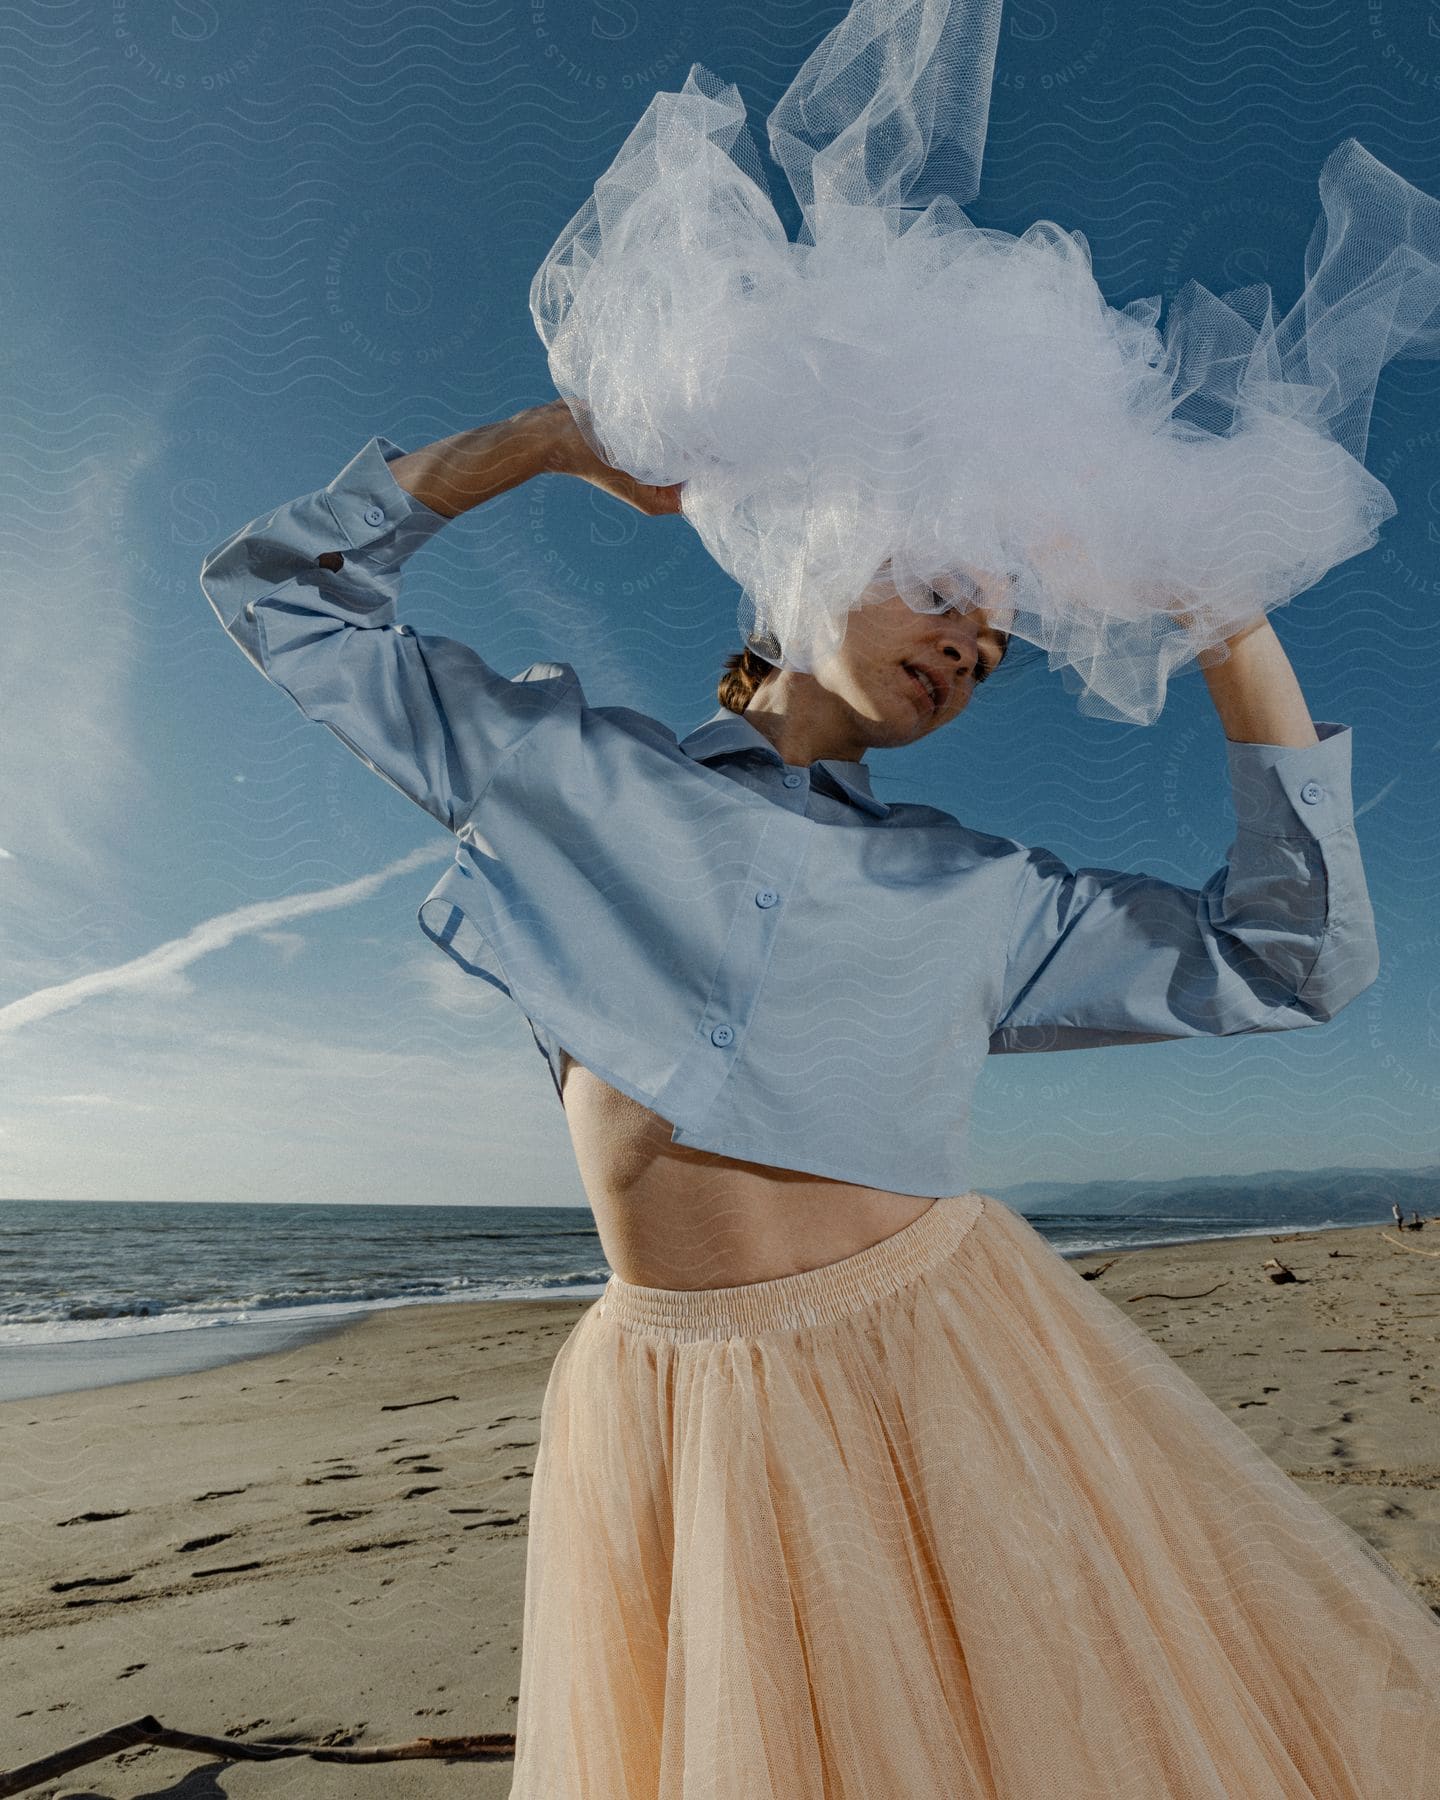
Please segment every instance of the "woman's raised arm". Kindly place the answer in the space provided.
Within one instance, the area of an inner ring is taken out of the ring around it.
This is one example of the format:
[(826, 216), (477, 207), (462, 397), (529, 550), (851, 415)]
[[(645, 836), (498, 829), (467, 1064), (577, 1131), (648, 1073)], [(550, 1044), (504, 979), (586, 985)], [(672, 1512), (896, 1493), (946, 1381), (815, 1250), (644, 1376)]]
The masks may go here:
[(391, 473), (403, 488), (448, 519), (542, 472), (570, 474), (589, 481), (648, 514), (679, 513), (680, 485), (663, 487), (644, 484), (600, 460), (582, 434), (567, 403), (559, 398), (497, 422), (457, 434), (400, 457), (391, 464)]
[(311, 720), (324, 725), (371, 769), (454, 832), (469, 817), (500, 760), (577, 682), (573, 668), (557, 663), (533, 664), (511, 679), (499, 673), (470, 646), (447, 637), (418, 634), (395, 618), (403, 568), (409, 557), (459, 513), (541, 472), (575, 473), (647, 512), (678, 511), (678, 489), (649, 488), (599, 462), (561, 400), (407, 453), (385, 437), (373, 437), (328, 484), (252, 520), (210, 551), (201, 565), (200, 585), (227, 634), (253, 664)]

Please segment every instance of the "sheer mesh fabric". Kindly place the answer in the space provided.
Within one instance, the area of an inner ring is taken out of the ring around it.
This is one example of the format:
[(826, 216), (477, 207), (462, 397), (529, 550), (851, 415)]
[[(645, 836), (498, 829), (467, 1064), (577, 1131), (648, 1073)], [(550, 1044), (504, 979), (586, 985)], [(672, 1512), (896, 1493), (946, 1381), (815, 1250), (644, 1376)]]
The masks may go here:
[(683, 510), (715, 559), (741, 584), (740, 633), (775, 633), (783, 667), (813, 670), (839, 645), (850, 610), (898, 591), (915, 611), (980, 604), (1000, 626), (1043, 650), (1088, 714), (1151, 722), (1176, 668), (1225, 658), (1224, 639), (1373, 545), (1396, 502), (1363, 462), (1377, 377), (1392, 358), (1440, 354), (1440, 205), (1348, 137), (1324, 161), (1302, 292), (1283, 310), (1264, 282), (1217, 295), (1192, 280), (1173, 298), (1162, 330), (1158, 294), (1112, 308), (1097, 287), (1084, 230), (1041, 219), (1019, 235), (975, 226), (962, 210), (979, 190), (1001, 0), (862, 0), (817, 46), (769, 116), (768, 145), (803, 210), (797, 241), (786, 237), (738, 89), (695, 63), (680, 91), (659, 93), (535, 273), (529, 299), (554, 382), (600, 455), (649, 483), (684, 483)]
[(636, 1287), (614, 1278), (559, 1350), (547, 1388), (532, 1495), (513, 1800), (1112, 1800), (1424, 1800), (1440, 1791), (1440, 1622), (1384, 1558), (1276, 1466), (1133, 1321), (1085, 1281), (1023, 1217), (988, 1195), (943, 1198), (903, 1232), (837, 1264), (750, 1286), (690, 1291)]

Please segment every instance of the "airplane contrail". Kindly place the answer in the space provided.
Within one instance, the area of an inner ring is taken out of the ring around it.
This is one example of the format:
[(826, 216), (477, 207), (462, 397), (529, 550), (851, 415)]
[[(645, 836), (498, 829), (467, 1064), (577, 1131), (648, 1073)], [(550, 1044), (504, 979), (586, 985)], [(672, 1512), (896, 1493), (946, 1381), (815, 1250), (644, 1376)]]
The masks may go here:
[(333, 887), (280, 900), (254, 902), (202, 922), (183, 935), (125, 962), (40, 989), (0, 1007), (0, 1036), (104, 994), (139, 991), (240, 938), (305, 917), (346, 907), (370, 898), (384, 883), (436, 859), (434, 849), (417, 849), (379, 871)]

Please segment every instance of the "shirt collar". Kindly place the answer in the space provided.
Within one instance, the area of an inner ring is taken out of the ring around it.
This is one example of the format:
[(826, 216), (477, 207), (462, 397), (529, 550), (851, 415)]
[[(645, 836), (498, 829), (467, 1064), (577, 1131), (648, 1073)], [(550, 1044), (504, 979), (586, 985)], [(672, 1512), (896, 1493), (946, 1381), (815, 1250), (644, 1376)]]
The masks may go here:
[[(727, 753), (756, 750), (768, 755), (776, 764), (783, 764), (783, 758), (766, 736), (742, 715), (722, 706), (698, 727), (679, 741), (679, 748), (696, 761), (707, 762)], [(815, 766), (822, 767), (850, 801), (878, 819), (888, 816), (892, 808), (871, 793), (869, 769), (863, 760), (819, 759)]]

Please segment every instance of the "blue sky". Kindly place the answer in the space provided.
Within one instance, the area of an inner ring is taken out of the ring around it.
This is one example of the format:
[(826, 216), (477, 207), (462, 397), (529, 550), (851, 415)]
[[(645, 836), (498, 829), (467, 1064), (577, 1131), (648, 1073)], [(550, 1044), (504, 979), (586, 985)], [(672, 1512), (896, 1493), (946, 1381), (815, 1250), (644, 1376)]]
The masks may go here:
[[(7, 23), (0, 376), (5, 394), (5, 657), (0, 676), (0, 1197), (583, 1204), (562, 1113), (523, 1017), (423, 939), (414, 912), (453, 853), (450, 838), (266, 684), (222, 634), (196, 580), (204, 551), (256, 514), (327, 481), (377, 431), (409, 449), (553, 394), (526, 302), (531, 274), (657, 90), (679, 88), (693, 60), (740, 86), (755, 134), (792, 73), (846, 6), (559, 0), (401, 6), (114, 0), (102, 8), (22, 8)], [(1353, 726), (1355, 799), (1384, 960), (1380, 981), (1327, 1028), (1262, 1038), (992, 1059), (976, 1095), (971, 1185), (1433, 1161), (1440, 1082), (1440, 755), (1440, 441), (1437, 364), (1400, 364), (1381, 377), (1367, 461), (1400, 505), (1378, 544), (1273, 616), (1315, 718)], [(1006, 9), (977, 222), (1017, 232), (1042, 216), (1085, 231), (1108, 300), (1269, 280), (1282, 307), (1298, 292), (1324, 155), (1349, 134), (1425, 191), (1440, 194), (1440, 42), (1426, 8), (1378, 0), (1234, 7), (1095, 0)], [(684, 733), (712, 712), (722, 657), (735, 646), (738, 591), (681, 518), (647, 519), (577, 482), (547, 476), (461, 517), (409, 564), (401, 613), (420, 629), (465, 638), (506, 674), (547, 656), (574, 663), (592, 704), (639, 707)], [(1153, 727), (1088, 719), (1044, 668), (983, 690), (960, 720), (910, 749), (870, 754), (878, 794), (943, 806), (974, 827), (1048, 845), (1070, 862), (1140, 870), (1198, 886), (1221, 861), (1232, 832), (1222, 732), (1198, 672), (1180, 677)], [(796, 212), (777, 174), (773, 194), (792, 229)]]

